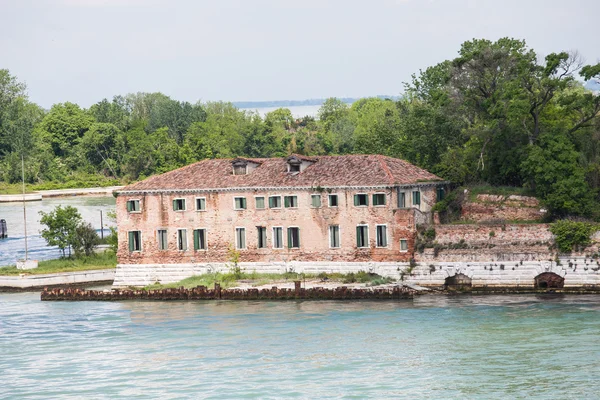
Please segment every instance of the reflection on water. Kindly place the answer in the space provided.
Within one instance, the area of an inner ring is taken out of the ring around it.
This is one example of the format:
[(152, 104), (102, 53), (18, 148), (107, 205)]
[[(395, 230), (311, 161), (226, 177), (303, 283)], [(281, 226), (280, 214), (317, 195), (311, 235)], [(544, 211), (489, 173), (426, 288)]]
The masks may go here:
[(600, 382), (594, 377), (600, 368), (600, 296), (569, 296), (549, 300), (532, 296), (423, 296), (412, 301), (390, 302), (226, 302), (39, 302), (39, 294), (0, 294), (0, 368), (3, 372), (0, 398), (110, 398), (129, 397), (152, 398), (296, 398), (351, 397), (431, 399), (436, 398), (593, 398), (600, 388)]
[[(30, 258), (40, 260), (52, 259), (60, 256), (58, 249), (46, 246), (46, 242), (41, 238), (40, 233), (41, 228), (39, 211), (49, 212), (59, 205), (76, 207), (82, 216), (83, 220), (90, 223), (100, 232), (100, 211), (103, 212), (104, 233), (108, 234), (108, 227), (115, 224), (106, 218), (107, 211), (113, 210), (116, 202), (115, 197), (87, 197), (55, 198), (34, 202), (27, 202), (27, 223), (29, 254)], [(6, 219), (9, 235), (8, 239), (0, 240), (0, 265), (7, 265), (14, 264), (17, 259), (24, 257), (24, 249), (23, 208), (22, 203), (0, 203), (0, 219)]]

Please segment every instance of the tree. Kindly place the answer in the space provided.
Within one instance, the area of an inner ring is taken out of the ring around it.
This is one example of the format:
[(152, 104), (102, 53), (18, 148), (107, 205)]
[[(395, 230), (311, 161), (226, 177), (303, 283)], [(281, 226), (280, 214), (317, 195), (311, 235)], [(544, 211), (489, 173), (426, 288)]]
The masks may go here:
[(66, 255), (66, 251), (68, 248), (68, 256), (71, 257), (71, 249), (77, 242), (77, 228), (81, 221), (81, 216), (76, 208), (71, 206), (63, 207), (59, 205), (52, 211), (47, 213), (40, 210), (41, 220), (41, 224), (47, 226), (41, 231), (41, 235), (50, 246), (57, 246), (61, 251), (64, 258)]
[(77, 226), (75, 230), (75, 234), (74, 238), (73, 247), (76, 256), (80, 256), (81, 254), (85, 254), (85, 256), (91, 256), (94, 252), (94, 248), (100, 243), (100, 239), (96, 231), (90, 223), (86, 223), (81, 222)]

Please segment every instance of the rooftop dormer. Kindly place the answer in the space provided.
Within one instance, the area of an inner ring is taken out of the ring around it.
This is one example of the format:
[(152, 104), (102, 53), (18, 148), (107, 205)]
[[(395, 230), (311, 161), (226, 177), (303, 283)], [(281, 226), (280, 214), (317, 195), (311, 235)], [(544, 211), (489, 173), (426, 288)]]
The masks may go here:
[(304, 171), (304, 169), (313, 164), (317, 160), (310, 158), (296, 155), (292, 155), (287, 157), (286, 161), (287, 165), (287, 173), (299, 173)]
[(237, 158), (232, 161), (233, 175), (246, 175), (250, 173), (260, 165), (260, 163), (250, 160), (242, 158)]

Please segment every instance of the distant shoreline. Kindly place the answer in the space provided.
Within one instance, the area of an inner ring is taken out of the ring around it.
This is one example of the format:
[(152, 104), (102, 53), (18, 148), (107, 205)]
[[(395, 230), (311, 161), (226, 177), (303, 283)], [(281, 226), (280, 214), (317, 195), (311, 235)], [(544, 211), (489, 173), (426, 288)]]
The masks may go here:
[[(258, 108), (281, 107), (315, 106), (320, 106), (328, 99), (324, 98), (320, 98), (318, 99), (294, 100), (257, 101), (246, 101), (232, 102), (233, 105), (238, 108)], [(362, 98), (358, 98), (342, 97), (337, 99), (347, 104), (351, 104)], [(400, 96), (377, 95), (378, 96), (371, 96), (383, 99), (389, 99), (396, 100), (400, 99)]]

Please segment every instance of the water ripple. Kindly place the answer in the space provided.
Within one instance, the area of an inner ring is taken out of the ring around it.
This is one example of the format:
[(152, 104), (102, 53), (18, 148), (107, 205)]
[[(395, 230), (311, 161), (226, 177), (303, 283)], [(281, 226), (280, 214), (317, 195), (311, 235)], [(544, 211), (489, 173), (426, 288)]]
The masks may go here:
[(600, 296), (572, 296), (550, 299), (532, 296), (454, 297), (429, 296), (406, 302), (169, 302), (78, 303), (40, 302), (37, 294), (0, 294), (0, 367), (3, 383), (0, 387), (0, 398), (156, 398), (381, 398), (385, 397), (438, 398), (590, 398), (600, 390), (595, 376), (600, 368)]

